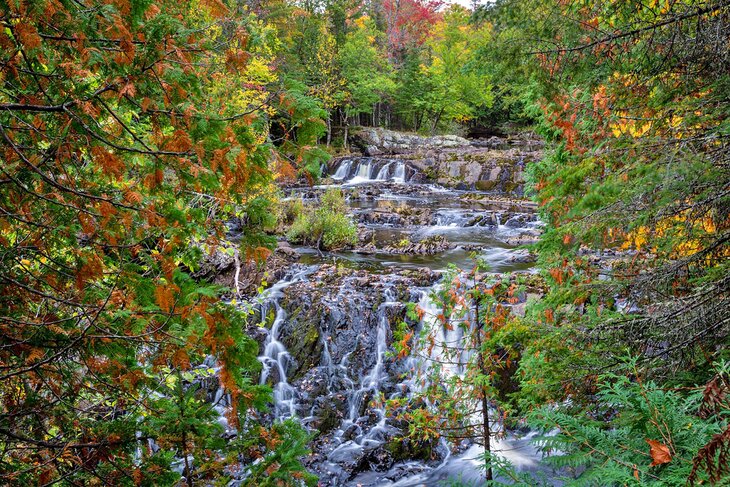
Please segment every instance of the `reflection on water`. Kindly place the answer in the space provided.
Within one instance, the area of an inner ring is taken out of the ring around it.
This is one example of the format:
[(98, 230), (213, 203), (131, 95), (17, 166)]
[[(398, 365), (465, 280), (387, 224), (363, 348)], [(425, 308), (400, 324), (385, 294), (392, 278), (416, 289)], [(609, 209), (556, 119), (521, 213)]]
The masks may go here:
[(460, 246), (435, 255), (392, 254), (386, 253), (359, 253), (351, 251), (333, 252), (326, 252), (318, 253), (315, 249), (300, 247), (296, 250), (301, 254), (301, 262), (308, 265), (335, 262), (348, 267), (377, 271), (382, 271), (390, 267), (395, 267), (415, 269), (424, 267), (438, 271), (446, 270), (451, 264), (466, 270), (473, 267), (475, 262), (474, 256), (480, 257), (490, 266), (489, 270), (495, 272), (530, 271), (534, 264), (513, 261), (515, 254), (513, 250), (505, 248), (494, 248), (480, 251), (466, 250)]

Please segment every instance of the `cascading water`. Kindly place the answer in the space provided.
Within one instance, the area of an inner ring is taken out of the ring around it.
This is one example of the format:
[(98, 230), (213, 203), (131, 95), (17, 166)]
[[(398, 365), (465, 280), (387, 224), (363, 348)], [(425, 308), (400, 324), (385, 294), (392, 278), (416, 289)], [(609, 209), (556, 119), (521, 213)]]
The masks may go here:
[[(390, 307), (399, 305), (392, 288), (387, 288), (384, 292), (385, 301), (378, 306), (377, 314), (376, 355), (374, 364), (367, 374), (361, 377), (359, 387), (351, 391), (348, 398), (348, 415), (337, 434), (340, 439), (348, 428), (354, 425), (360, 433), (355, 438), (344, 443), (332, 452), (330, 458), (335, 459), (345, 451), (357, 450), (365, 446), (377, 445), (384, 441), (384, 434), (387, 430), (384, 406), (380, 402), (380, 385), (386, 379), (385, 368), (385, 356), (388, 349), (387, 342), (387, 336), (389, 325), (388, 311)], [(361, 429), (357, 424), (365, 404), (368, 400), (379, 404), (372, 408), (372, 412), (377, 416), (376, 424), (363, 433)]]
[(334, 175), (332, 175), (333, 179), (344, 180), (348, 175), (353, 163), (351, 159), (345, 159), (339, 166), (337, 170)]
[(387, 163), (387, 164), (383, 166), (377, 174), (376, 178), (374, 179), (378, 180), (383, 181), (388, 179), (390, 173), (389, 172), (391, 168), (393, 163)]
[(399, 162), (396, 167), (396, 169), (393, 175), (393, 180), (396, 182), (401, 183), (405, 183), (406, 181), (405, 168), (405, 164), (401, 162)]
[[(467, 364), (471, 357), (471, 352), (465, 340), (466, 336), (459, 326), (445, 328), (435, 317), (443, 311), (432, 300), (431, 295), (440, 289), (441, 284), (437, 283), (433, 288), (421, 291), (418, 305), (424, 314), (418, 329), (422, 333), (432, 331), (435, 336), (435, 346), (418, 346), (407, 360), (405, 365), (412, 373), (406, 387), (415, 393), (421, 392), (428, 386), (428, 382), (418, 378), (427, 376), (433, 364), (438, 364), (438, 377), (445, 381), (450, 377), (463, 376)], [(483, 459), (484, 449), (482, 445), (474, 444), (458, 455), (447, 454), (441, 464), (432, 470), (393, 483), (383, 484), (401, 487), (413, 487), (425, 485), (435, 485), (452, 478), (457, 478), (468, 485), (483, 482)], [(540, 462), (543, 452), (531, 441), (537, 433), (531, 432), (521, 437), (505, 433), (503, 425), (499, 421), (495, 421), (489, 426), (493, 436), (491, 443), (491, 452), (507, 460), (516, 470), (549, 477), (553, 470)], [(473, 424), (478, 424), (481, 420), (481, 408), (477, 401), (474, 402)], [(434, 407), (426, 397), (426, 407)], [(450, 451), (442, 437), (442, 446)], [(490, 408), (490, 415), (494, 417), (495, 410)]]
[(273, 370), (277, 371), (277, 381), (273, 389), (273, 394), (275, 410), (275, 416), (279, 421), (296, 416), (297, 412), (296, 396), (298, 391), (288, 383), (287, 377), (290, 355), (283, 343), (279, 342), (279, 330), (287, 316), (286, 312), (281, 306), (279, 302), (285, 288), (295, 283), (304, 280), (314, 269), (308, 268), (297, 272), (291, 278), (282, 280), (264, 292), (260, 299), (262, 300), (261, 309), (261, 315), (265, 320), (271, 305), (275, 311), (275, 317), (264, 344), (264, 352), (259, 358), (263, 366), (262, 373), (260, 379), (260, 384), (266, 384)]
[(398, 160), (371, 158), (369, 156), (356, 159), (342, 159), (331, 177), (337, 181), (341, 181), (345, 184), (358, 184), (377, 181), (391, 181), (402, 184), (407, 182), (407, 172), (405, 162)]
[[(499, 271), (525, 269), (509, 263), (511, 245), (497, 239), (500, 233), (523, 231), (525, 218), (514, 219), (515, 227), (500, 225), (517, 212), (492, 201), (482, 202), (463, 197), (464, 192), (415, 182), (421, 177), (410, 161), (395, 158), (347, 157), (331, 168), (331, 178), (343, 189), (352, 210), (384, 216), (363, 221), (361, 230), (373, 231), (372, 241), (396, 245), (412, 237), (415, 242), (432, 235), (441, 235), (454, 245), (448, 250), (435, 255), (405, 255), (402, 259), (377, 253), (383, 246), (371, 251), (308, 253), (311, 249), (297, 248), (313, 265), (314, 277), (305, 271), (296, 271), (260, 295), (261, 315), (271, 320), (259, 359), (264, 366), (260, 382), (274, 385), (275, 420), (298, 417), (304, 427), (316, 434), (308, 467), (320, 476), (322, 486), (358, 485), (377, 487), (387, 485), (436, 485), (438, 481), (463, 477), (474, 480), (484, 479), (476, 458), (481, 453), (476, 445), (464, 452), (452, 454), (445, 439), (431, 446), (437, 458), (391, 455), (408, 425), (389, 417), (382, 400), (411, 398), (426, 390), (430, 367), (441, 360), (441, 381), (464, 375), (470, 355), (462, 328), (442, 326), (435, 317), (441, 312), (430, 296), (440, 288), (433, 278), (418, 280), (425, 267), (441, 271), (451, 262), (463, 268), (474, 263), (470, 256), (476, 251)], [(391, 330), (403, 316), (403, 302), (416, 300), (425, 314), (416, 332), (431, 328), (436, 344), (432, 349), (421, 348), (405, 359), (395, 360), (390, 355)], [(529, 471), (539, 464), (539, 454), (526, 448), (527, 441), (508, 436), (494, 443), (503, 448), (519, 448), (509, 458)], [(303, 194), (310, 199), (317, 193), (308, 187)], [(221, 396), (216, 398), (223, 408), (228, 398)], [(301, 349), (294, 343), (309, 340)], [(424, 398), (427, 407), (438, 407)]]

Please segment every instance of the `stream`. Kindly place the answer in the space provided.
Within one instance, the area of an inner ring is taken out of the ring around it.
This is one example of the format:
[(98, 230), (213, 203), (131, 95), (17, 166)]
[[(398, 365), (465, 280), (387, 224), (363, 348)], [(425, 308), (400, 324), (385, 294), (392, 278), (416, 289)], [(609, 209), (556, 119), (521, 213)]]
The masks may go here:
[[(488, 264), (491, 272), (532, 272), (532, 257), (518, 245), (535, 240), (543, 228), (530, 201), (493, 193), (443, 187), (427, 181), (407, 160), (370, 157), (351, 157), (334, 162), (321, 186), (290, 188), (287, 198), (313, 202), (331, 186), (343, 190), (352, 216), (358, 224), (361, 244), (351, 250), (324, 253), (306, 246), (294, 246), (297, 262), (290, 265), (283, 278), (257, 297), (266, 326), (260, 339), (263, 370), (259, 382), (271, 385), (274, 392), (273, 419), (297, 418), (306, 429), (317, 434), (304, 465), (319, 476), (321, 486), (432, 486), (459, 479), (466, 484), (483, 485), (480, 455), (483, 448), (468, 442), (451, 446), (443, 439), (424, 446), (398, 440), (408, 426), (388, 416), (382, 400), (408, 396), (422, 386), (413, 376), (413, 370), (429, 365), (413, 356), (396, 361), (393, 352), (393, 328), (406, 317), (406, 302), (420, 303), (420, 308), (437, 312), (429, 297), (449, 264), (470, 269), (476, 256)], [(541, 462), (542, 455), (531, 442), (532, 432), (507, 432), (494, 440), (494, 449), (520, 471), (550, 475), (550, 469)], [(461, 343), (459, 328), (440, 337), (446, 343)], [(457, 364), (445, 373), (458, 374), (463, 372)], [(438, 358), (438, 347), (425, 353)], [(412, 322), (415, 332), (424, 325)]]

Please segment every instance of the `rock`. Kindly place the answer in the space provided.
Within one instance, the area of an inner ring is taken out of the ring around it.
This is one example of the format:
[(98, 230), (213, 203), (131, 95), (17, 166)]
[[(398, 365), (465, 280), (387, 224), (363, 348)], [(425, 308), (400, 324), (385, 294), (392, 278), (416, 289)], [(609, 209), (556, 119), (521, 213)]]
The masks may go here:
[(315, 401), (312, 411), (313, 420), (309, 425), (316, 429), (322, 434), (329, 433), (338, 427), (346, 416), (347, 404), (345, 395), (339, 394), (330, 394), (330, 395), (318, 397)]
[(528, 224), (537, 220), (537, 215), (533, 214), (519, 214), (512, 216), (503, 224), (507, 227), (514, 228), (525, 228)]
[(524, 317), (526, 309), (527, 303), (529, 301), (532, 299), (538, 299), (543, 295), (541, 294), (527, 292), (522, 302), (512, 305), (511, 310), (513, 314), (519, 317)]
[(508, 245), (517, 246), (527, 245), (535, 243), (539, 240), (539, 235), (535, 233), (530, 232), (514, 236), (508, 237), (504, 239), (504, 242), (508, 244)]
[(380, 250), (387, 253), (396, 254), (430, 255), (442, 252), (452, 247), (452, 246), (444, 236), (440, 235), (435, 235), (417, 242), (411, 242), (409, 241), (403, 245), (387, 246)]
[(297, 253), (295, 249), (291, 247), (289, 243), (285, 241), (279, 241), (277, 244), (276, 252), (280, 253), (287, 257), (292, 258), (296, 257)]
[[(195, 279), (205, 279), (215, 284), (229, 288), (235, 292), (236, 289), (240, 290), (240, 295), (245, 297), (255, 294), (262, 281), (272, 282), (281, 279), (286, 271), (299, 257), (295, 250), (285, 244), (269, 255), (264, 262), (247, 261), (245, 257), (238, 249), (238, 243), (231, 241), (223, 241), (216, 247), (209, 247), (205, 244), (197, 244), (203, 253), (198, 269), (191, 273)], [(236, 282), (236, 253), (238, 253), (238, 260), (240, 267), (238, 274), (238, 282)]]
[(496, 188), (498, 184), (498, 181), (494, 180), (479, 180), (475, 182), (475, 189), (482, 191), (490, 191)]
[(393, 131), (380, 128), (361, 127), (353, 130), (350, 140), (353, 146), (359, 148), (365, 155), (374, 156), (384, 154), (401, 154), (438, 148), (468, 147), (472, 144), (466, 139), (455, 135), (423, 136)]
[(508, 260), (513, 263), (532, 263), (536, 261), (536, 255), (525, 249), (519, 249), (514, 251)]

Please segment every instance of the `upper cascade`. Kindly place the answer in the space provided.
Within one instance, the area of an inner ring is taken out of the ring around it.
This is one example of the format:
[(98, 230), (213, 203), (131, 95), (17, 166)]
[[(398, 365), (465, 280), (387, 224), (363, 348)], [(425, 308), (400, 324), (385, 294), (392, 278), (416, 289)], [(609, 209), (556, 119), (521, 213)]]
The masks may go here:
[(405, 161), (396, 159), (386, 159), (370, 157), (346, 157), (336, 161), (332, 169), (331, 177), (336, 180), (349, 184), (355, 184), (363, 182), (376, 181), (392, 181), (398, 183), (410, 182), (417, 171), (407, 165)]

